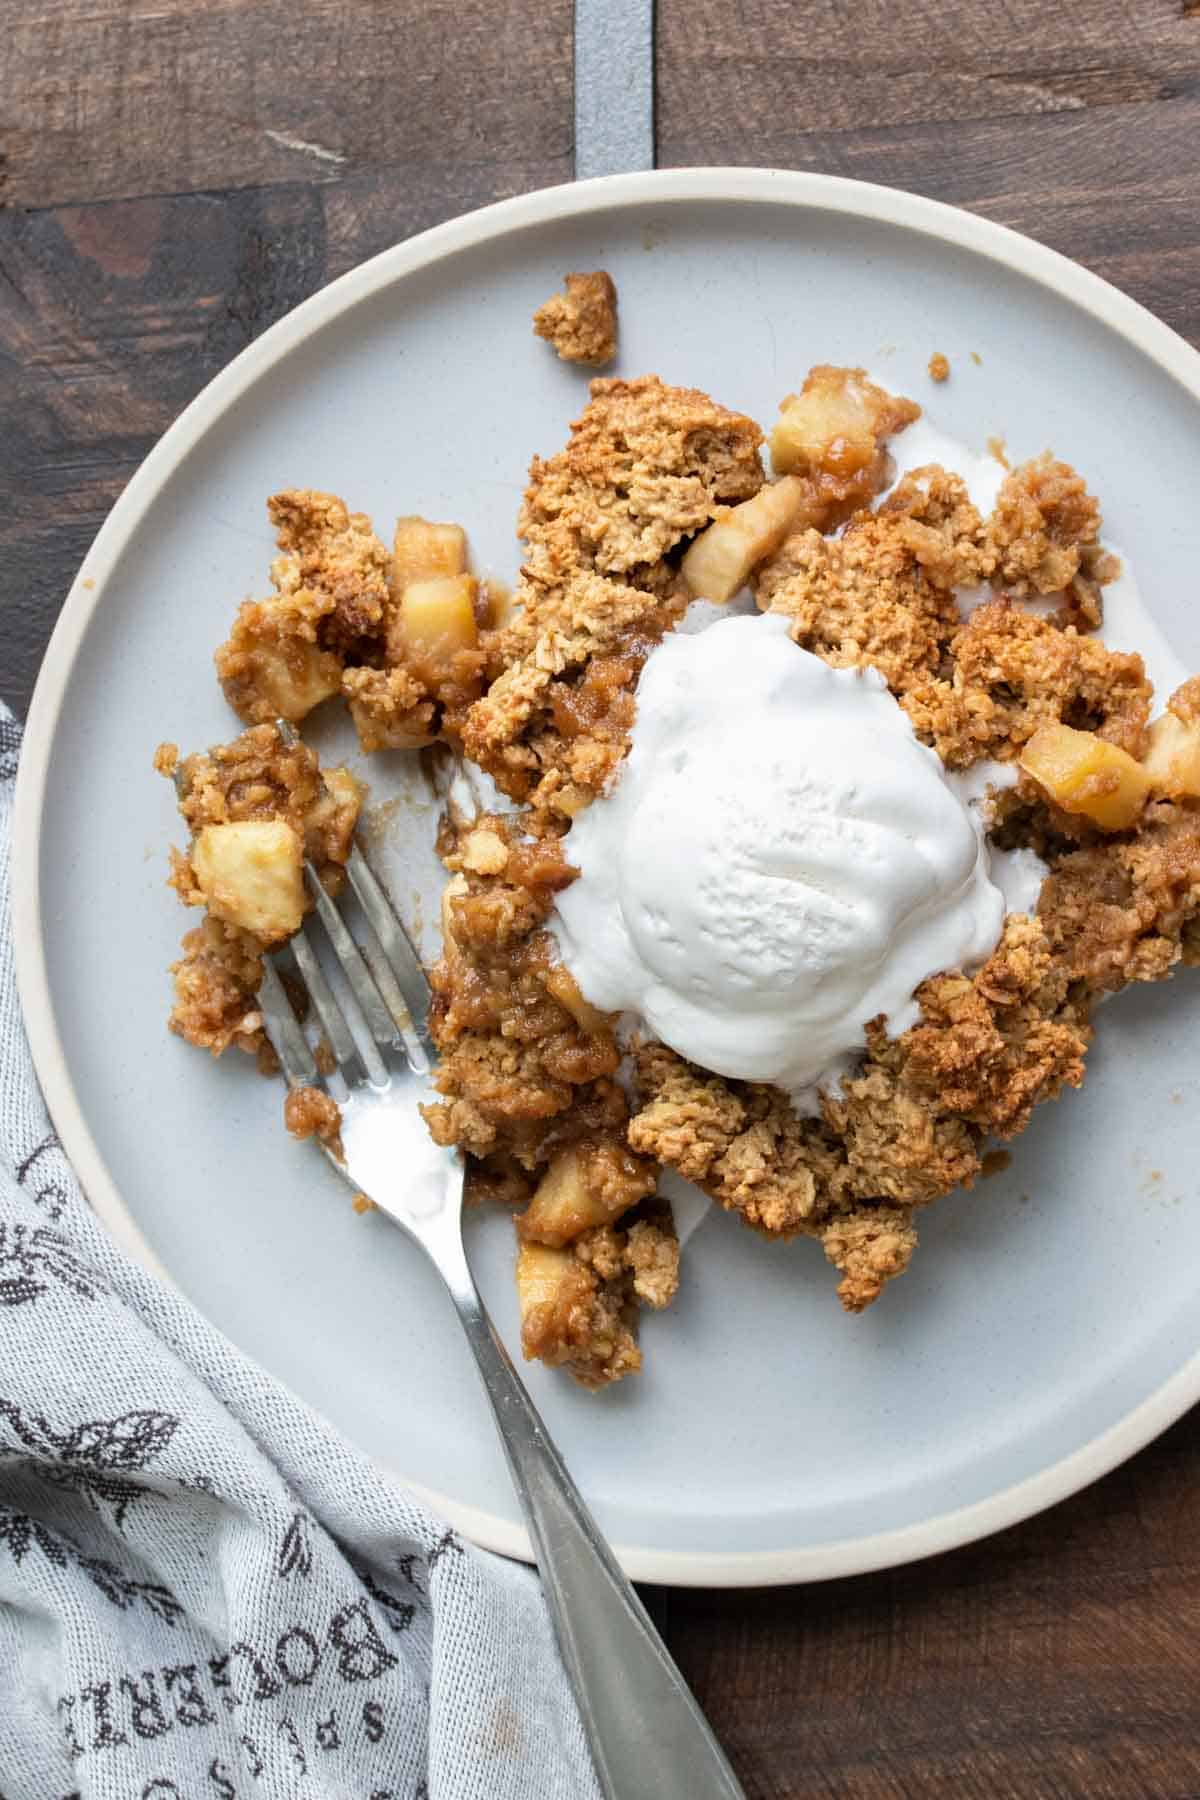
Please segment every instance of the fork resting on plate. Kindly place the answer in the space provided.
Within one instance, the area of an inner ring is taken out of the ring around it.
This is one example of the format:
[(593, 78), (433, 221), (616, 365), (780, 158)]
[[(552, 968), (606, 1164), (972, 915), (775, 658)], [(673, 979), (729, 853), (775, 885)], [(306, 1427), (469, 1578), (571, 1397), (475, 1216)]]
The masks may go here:
[[(476, 1359), (528, 1527), (559, 1646), (576, 1695), (601, 1788), (608, 1800), (745, 1800), (741, 1788), (690, 1691), (580, 1496), (481, 1301), (465, 1255), (461, 1229), (464, 1171), (461, 1155), (434, 1145), (417, 1108), (437, 1057), (428, 1028), (429, 987), (418, 957), (382, 888), (356, 842), (347, 861), (347, 876), (362, 913), (358, 939), (308, 863), (304, 875), (337, 963), (332, 968), (341, 997), (319, 961), (307, 924), (289, 941), (297, 968), (345, 1084), (340, 1144), (321, 1143), (334, 1169), (426, 1250), (446, 1285)], [(271, 956), (266, 957), (259, 999), (266, 1029), (291, 1088), (323, 1088), (324, 1080)]]

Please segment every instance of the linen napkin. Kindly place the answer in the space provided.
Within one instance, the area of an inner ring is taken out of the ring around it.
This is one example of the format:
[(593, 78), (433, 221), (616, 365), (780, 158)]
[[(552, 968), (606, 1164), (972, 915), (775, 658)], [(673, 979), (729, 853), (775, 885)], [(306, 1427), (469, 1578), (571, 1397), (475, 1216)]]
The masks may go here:
[(0, 1800), (518, 1800), (597, 1800), (598, 1790), (535, 1574), (469, 1546), (226, 1340), (188, 1304), (120, 1252), (90, 1211), (50, 1124), (33, 1072), (15, 993), (11, 917), (11, 810), (21, 731), (0, 707)]

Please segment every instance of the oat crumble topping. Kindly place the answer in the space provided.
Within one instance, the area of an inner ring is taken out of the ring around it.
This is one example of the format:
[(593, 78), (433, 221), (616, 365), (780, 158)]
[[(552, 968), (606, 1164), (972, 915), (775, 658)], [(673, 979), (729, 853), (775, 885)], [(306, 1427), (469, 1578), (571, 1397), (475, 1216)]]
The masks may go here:
[(612, 361), (617, 351), (617, 292), (614, 282), (605, 270), (588, 273), (570, 273), (565, 277), (564, 292), (552, 296), (534, 313), (533, 328), (537, 336), (550, 342), (561, 360), (598, 367)]
[[(435, 1140), (467, 1153), (469, 1197), (515, 1208), (524, 1350), (598, 1387), (638, 1368), (637, 1310), (667, 1306), (679, 1282), (679, 1249), (668, 1205), (654, 1194), (660, 1168), (671, 1167), (764, 1235), (815, 1237), (838, 1273), (842, 1306), (860, 1312), (912, 1259), (920, 1208), (987, 1173), (1037, 1105), (1082, 1082), (1097, 997), (1200, 961), (1200, 676), (1177, 691), (1157, 721), (1141, 658), (1102, 643), (1103, 588), (1119, 571), (1100, 543), (1100, 507), (1078, 472), (1046, 453), (1007, 472), (990, 516), (980, 516), (959, 476), (934, 465), (912, 471), (875, 507), (891, 476), (887, 442), (920, 412), (855, 371), (819, 365), (783, 406), (769, 441), (775, 482), (764, 488), (763, 432), (751, 418), (656, 377), (596, 381), (562, 451), (533, 461), (519, 520), (524, 560), (512, 597), (490, 592), (469, 574), (460, 528), (402, 518), (390, 553), (365, 518), (331, 495), (291, 490), (269, 501), (279, 546), (269, 598), (243, 604), (216, 662), (227, 699), (249, 728), (229, 744), (197, 757), (161, 745), (155, 767), (181, 776), (190, 850), (175, 855), (171, 881), (184, 902), (207, 908), (176, 964), (172, 1029), (217, 1054), (233, 1044), (271, 1061), (255, 1001), (265, 947), (284, 936), (296, 895), (289, 870), (300, 844), (336, 886), (362, 798), (354, 779), (281, 742), (273, 727), (341, 693), (367, 751), (444, 742), (485, 770), (519, 810), (443, 824), (443, 952), (432, 973), (437, 1100), (423, 1109)], [(877, 667), (923, 739), (952, 771), (989, 759), (1023, 765), (1018, 783), (991, 796), (990, 833), (997, 846), (1033, 848), (1050, 867), (1035, 914), (1010, 913), (993, 954), (975, 974), (938, 973), (919, 989), (920, 1021), (895, 1039), (875, 1020), (860, 1063), (814, 1117), (800, 1117), (779, 1088), (718, 1077), (654, 1041), (618, 1043), (615, 1020), (590, 1006), (559, 959), (546, 920), (572, 877), (569, 823), (613, 779), (628, 748), (642, 662), (687, 609), (692, 549), (704, 533), (706, 575), (747, 565), (758, 608), (786, 617), (793, 641), (837, 667)], [(538, 313), (535, 328), (573, 361), (611, 355), (616, 290), (600, 272), (576, 277)], [(337, 1108), (321, 1090), (289, 1094), (288, 1128), (336, 1144)], [(205, 830), (247, 824), (273, 830), (250, 845)], [(267, 872), (251, 892), (238, 873), (251, 848)], [(984, 587), (991, 595), (963, 617), (955, 589)], [(1129, 792), (1128, 822), (1113, 830), (1111, 807)], [(945, 381), (949, 360), (935, 352), (928, 374)]]

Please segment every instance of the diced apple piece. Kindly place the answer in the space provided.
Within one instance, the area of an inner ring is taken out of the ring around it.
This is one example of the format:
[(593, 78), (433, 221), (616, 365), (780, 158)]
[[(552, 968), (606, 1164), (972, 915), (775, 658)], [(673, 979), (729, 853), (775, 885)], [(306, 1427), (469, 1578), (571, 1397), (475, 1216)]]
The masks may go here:
[(1149, 726), (1148, 745), (1142, 764), (1154, 791), (1172, 798), (1200, 798), (1200, 720), (1186, 723), (1169, 710)]
[(200, 831), (191, 849), (191, 863), (197, 885), (204, 895), (209, 913), (218, 919), (247, 930), (264, 943), (276, 942), (297, 931), (305, 911), (301, 841), (294, 829), (282, 820), (251, 820), (207, 826)]
[(570, 1251), (527, 1242), (519, 1249), (516, 1276), (523, 1353), (527, 1359), (539, 1359), (552, 1366), (566, 1366), (583, 1386), (596, 1387), (623, 1377), (640, 1366), (641, 1358), (629, 1326), (622, 1320), (620, 1298), (601, 1289), (594, 1274)]
[(428, 747), (437, 742), (436, 734), (397, 723), (382, 724), (364, 705), (351, 700), (350, 711), (363, 750), (370, 753), (386, 750), (415, 751)]
[(342, 686), (362, 748), (366, 751), (418, 749), (435, 741), (435, 707), (419, 674), (406, 664), (394, 662), (385, 668), (351, 667), (344, 672)]
[(255, 667), (253, 679), (259, 693), (271, 706), (274, 717), (294, 722), (300, 721), (319, 704), (339, 691), (341, 679), (341, 661), (332, 653), (319, 649), (316, 645), (294, 639), (277, 649), (259, 648), (254, 655)]
[(1087, 817), (1104, 831), (1120, 831), (1132, 825), (1144, 807), (1152, 784), (1147, 771), (1128, 752), (1090, 732), (1054, 724), (1041, 727), (1026, 744), (1019, 765), (1043, 787), (1053, 801), (1067, 812)]
[(862, 369), (817, 365), (810, 372), (799, 395), (788, 395), (781, 404), (781, 416), (771, 436), (770, 447), (773, 466), (778, 475), (794, 472), (826, 475), (845, 481), (867, 470), (879, 453), (882, 442), (920, 417), (921, 408), (905, 397), (891, 393), (869, 381)]
[(586, 1160), (579, 1147), (569, 1147), (554, 1157), (542, 1178), (528, 1207), (517, 1223), (522, 1240), (558, 1247), (568, 1244), (584, 1230), (609, 1222), (611, 1215), (601, 1190), (589, 1183)]
[(366, 790), (364, 785), (345, 765), (336, 765), (323, 769), (322, 774), (325, 787), (333, 797), (339, 808), (352, 809), (356, 819)]
[(796, 476), (785, 476), (718, 518), (695, 539), (682, 560), (682, 573), (692, 596), (723, 605), (744, 586), (753, 568), (776, 550), (790, 532), (811, 521), (804, 514), (817, 511), (811, 484)]
[(474, 606), (477, 584), (472, 576), (461, 574), (423, 579), (407, 585), (389, 632), (388, 648), (390, 660), (436, 676), (447, 671), (457, 653), (476, 646), (478, 635)]
[(652, 1166), (628, 1150), (622, 1143), (580, 1143), (560, 1150), (551, 1160), (528, 1207), (516, 1222), (520, 1239), (559, 1247), (569, 1243), (589, 1229), (613, 1223), (654, 1190), (655, 1178)]
[(466, 534), (457, 524), (431, 522), (419, 516), (406, 516), (397, 521), (393, 543), (393, 591), (399, 598), (413, 582), (462, 575), (466, 569)]
[[(876, 454), (880, 437), (917, 414), (919, 409), (874, 386), (860, 370), (818, 365), (811, 370), (799, 395), (790, 395), (781, 403), (781, 415), (770, 437), (770, 454), (775, 473), (822, 472), (845, 478), (863, 470)], [(908, 408), (907, 417), (897, 414), (899, 408)]]
[(455, 931), (454, 902), (469, 892), (469, 883), (464, 875), (455, 873), (447, 883), (442, 893), (440, 907), (440, 919), (442, 938), (442, 954), (448, 966), (454, 966), (456, 962), (462, 963), (463, 951)]
[(567, 1250), (526, 1242), (519, 1247), (516, 1269), (516, 1281), (520, 1314), (524, 1326), (539, 1309), (546, 1308), (555, 1311), (587, 1298), (595, 1285), (586, 1268)]

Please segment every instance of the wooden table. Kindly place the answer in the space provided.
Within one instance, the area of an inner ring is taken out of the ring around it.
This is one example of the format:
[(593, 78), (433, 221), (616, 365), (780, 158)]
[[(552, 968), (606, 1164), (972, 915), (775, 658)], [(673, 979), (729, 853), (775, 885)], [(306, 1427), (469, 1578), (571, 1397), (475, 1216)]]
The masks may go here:
[[(488, 201), (572, 177), (571, 0), (0, 0), (0, 589), (3, 695), (23, 709), (60, 601), (83, 552), (133, 469), (187, 401), (239, 349), (325, 281), (416, 230)], [(1122, 1470), (1047, 1516), (929, 1564), (820, 1587), (746, 1594), (658, 1591), (649, 1602), (755, 1800), (825, 1795), (870, 1800), (914, 1795), (1182, 1799), (1200, 1792), (1200, 1418), (1195, 1413)], [(1018, 227), (1100, 271), (1200, 343), (1200, 0), (857, 0), (658, 0), (658, 159), (664, 165), (743, 162), (822, 170), (910, 187)]]

